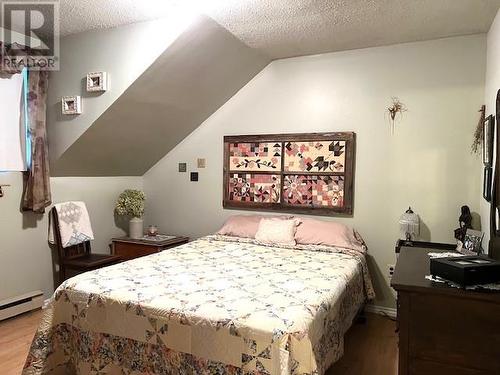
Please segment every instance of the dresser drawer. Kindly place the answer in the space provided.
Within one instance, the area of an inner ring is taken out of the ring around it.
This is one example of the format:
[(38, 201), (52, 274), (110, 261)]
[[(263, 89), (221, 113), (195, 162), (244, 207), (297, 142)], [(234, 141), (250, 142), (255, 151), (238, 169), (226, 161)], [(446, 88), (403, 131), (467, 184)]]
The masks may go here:
[[(426, 374), (430, 373), (441, 374), (500, 374), (500, 305), (456, 296), (420, 294), (414, 293), (410, 298), (409, 340), (410, 374)], [(434, 368), (434, 372), (427, 372), (420, 369)]]
[(442, 363), (422, 360), (418, 359), (411, 360), (410, 369), (410, 375), (428, 375), (432, 374), (441, 375), (492, 375), (491, 371), (487, 370), (470, 369)]

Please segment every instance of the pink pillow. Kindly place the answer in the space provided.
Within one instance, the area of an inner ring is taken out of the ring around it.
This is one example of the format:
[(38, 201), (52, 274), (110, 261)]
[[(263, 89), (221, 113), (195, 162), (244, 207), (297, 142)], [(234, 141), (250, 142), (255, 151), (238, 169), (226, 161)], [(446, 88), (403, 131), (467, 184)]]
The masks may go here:
[(273, 218), (288, 219), (292, 216), (275, 216), (253, 215), (234, 215), (229, 217), (221, 229), (216, 234), (231, 236), (249, 238), (255, 238), (255, 234), (257, 233), (260, 221), (263, 218)]
[(295, 237), (297, 244), (304, 244), (323, 245), (335, 247), (339, 247), (351, 249), (359, 251), (365, 251), (364, 241), (358, 233), (351, 228), (343, 224), (335, 222), (318, 220), (306, 218), (301, 218), (302, 222), (298, 225)]

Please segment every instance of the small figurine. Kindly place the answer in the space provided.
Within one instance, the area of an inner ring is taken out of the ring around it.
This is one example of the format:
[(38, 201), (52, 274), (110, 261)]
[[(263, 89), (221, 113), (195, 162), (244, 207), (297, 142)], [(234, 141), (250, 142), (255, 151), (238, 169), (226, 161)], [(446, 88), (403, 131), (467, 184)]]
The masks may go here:
[(472, 229), (472, 216), (470, 210), (470, 208), (466, 205), (465, 205), (461, 207), (461, 214), (459, 218), (459, 228), (455, 229), (454, 234), (455, 234), (455, 238), (463, 243), (464, 241), (467, 229)]

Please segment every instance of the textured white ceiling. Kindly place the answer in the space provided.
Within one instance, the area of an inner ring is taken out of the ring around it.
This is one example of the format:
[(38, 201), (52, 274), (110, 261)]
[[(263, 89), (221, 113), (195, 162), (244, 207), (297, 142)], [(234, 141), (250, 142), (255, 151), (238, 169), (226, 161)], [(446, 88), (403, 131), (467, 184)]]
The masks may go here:
[(239, 0), (231, 0), (227, 9), (215, 8), (208, 12), (211, 17), (251, 47), (258, 48), (271, 57), (278, 58), (399, 43), (413, 41), (433, 39), (451, 36), (487, 32), (500, 5), (500, 0)]
[(107, 28), (160, 18), (167, 16), (178, 6), (180, 0), (60, 0), (60, 31), (61, 35), (66, 35), (94, 29)]
[(207, 14), (248, 45), (273, 58), (279, 58), (374, 46), (468, 34), (487, 32), (500, 5), (500, 0), (61, 0), (61, 33), (65, 35), (91, 29), (109, 27), (158, 18), (171, 13), (175, 7), (188, 5), (191, 10)]

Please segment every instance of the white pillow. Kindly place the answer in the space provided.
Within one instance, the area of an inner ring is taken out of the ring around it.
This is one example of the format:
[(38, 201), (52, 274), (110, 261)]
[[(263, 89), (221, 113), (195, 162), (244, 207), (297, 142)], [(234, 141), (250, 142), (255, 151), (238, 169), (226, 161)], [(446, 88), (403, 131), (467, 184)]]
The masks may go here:
[(260, 242), (266, 243), (268, 244), (289, 245), (296, 246), (295, 235), (297, 225), (301, 222), (294, 218), (294, 219), (266, 218), (262, 218), (259, 223), (258, 229), (255, 235), (255, 239)]

